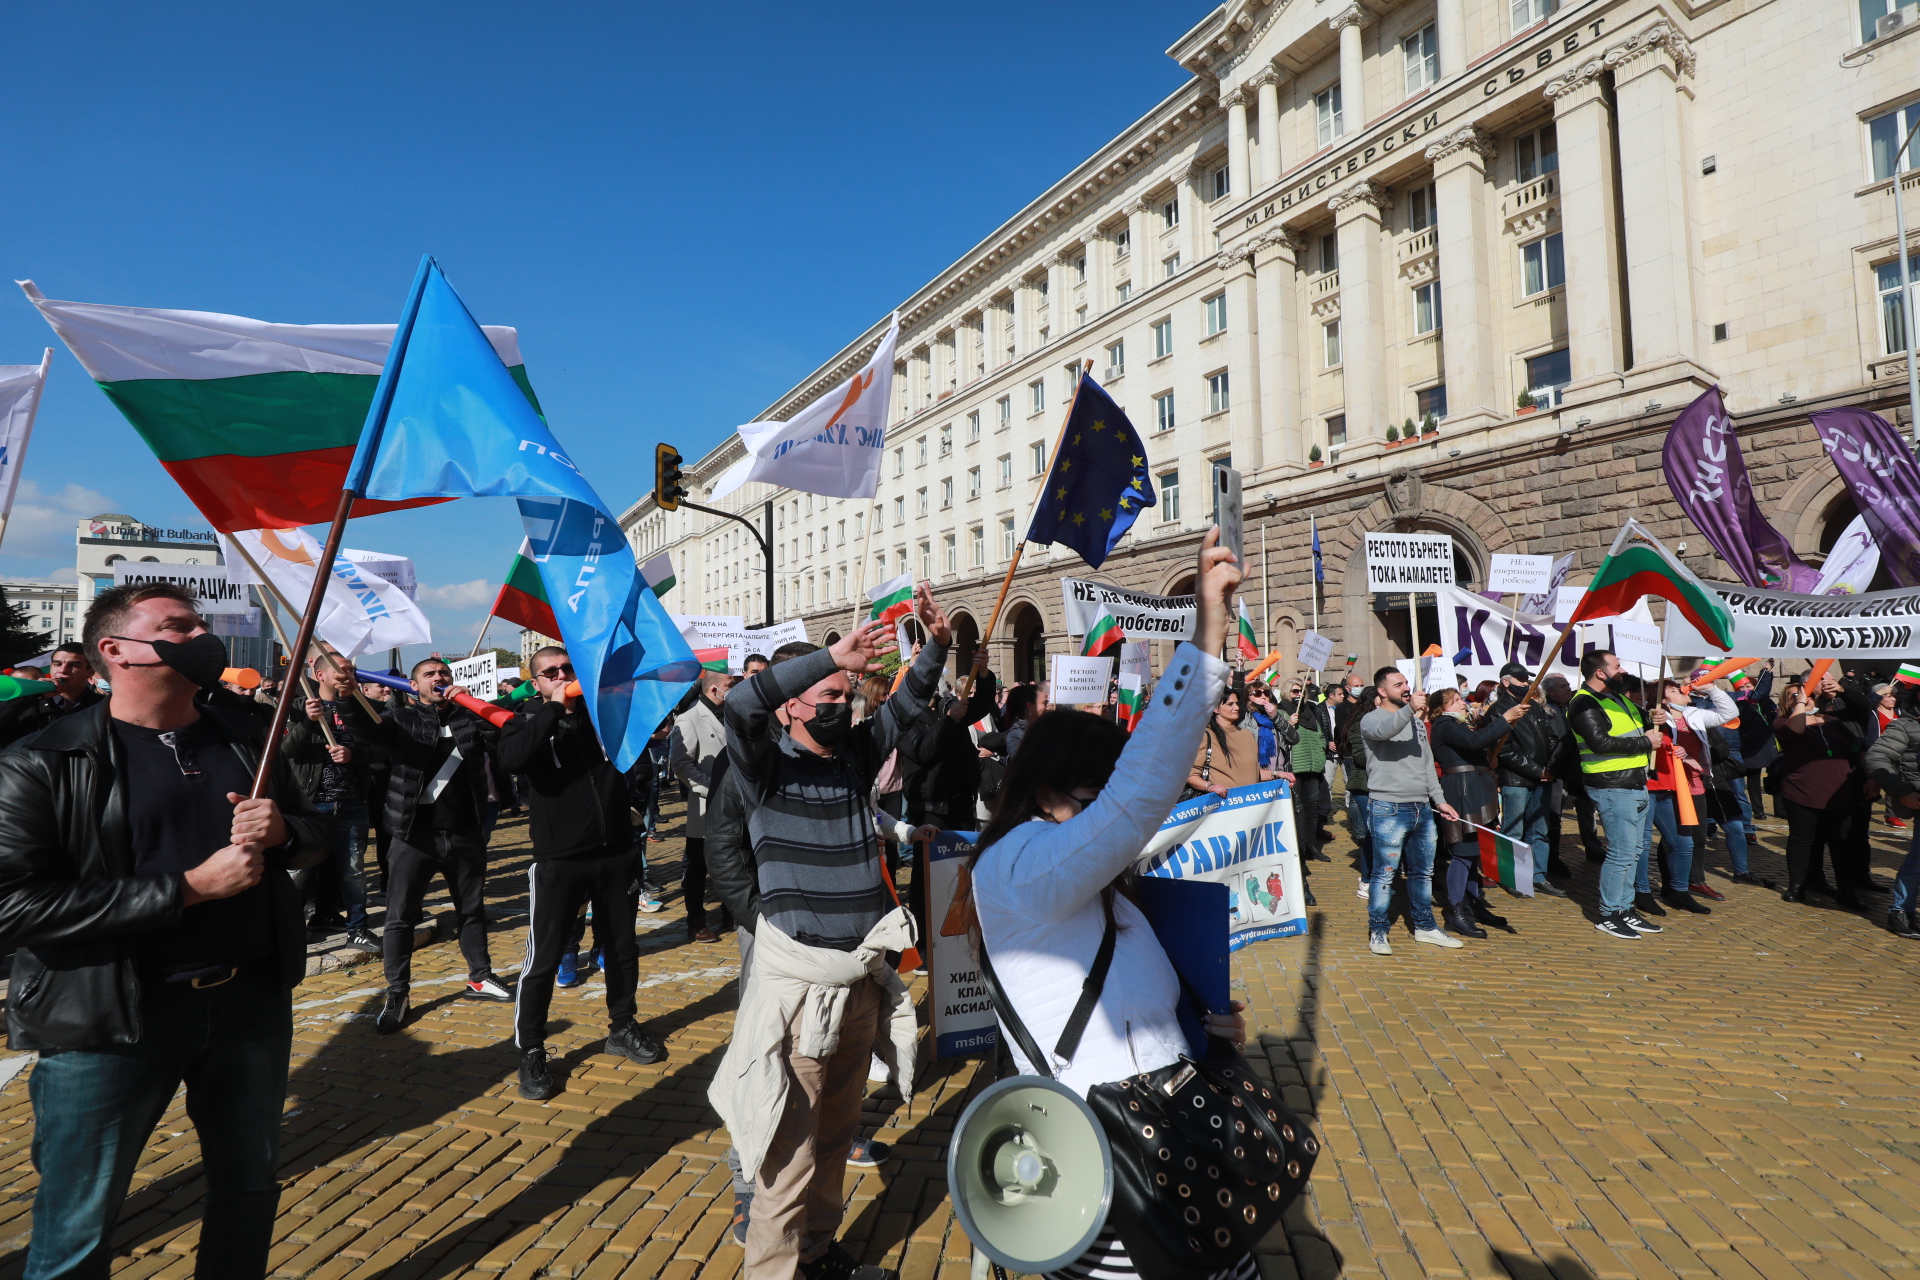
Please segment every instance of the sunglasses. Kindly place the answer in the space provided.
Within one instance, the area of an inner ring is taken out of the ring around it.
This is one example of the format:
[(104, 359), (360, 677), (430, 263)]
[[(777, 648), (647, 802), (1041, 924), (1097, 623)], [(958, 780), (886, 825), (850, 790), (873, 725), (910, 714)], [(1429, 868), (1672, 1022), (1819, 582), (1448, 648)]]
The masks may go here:
[(557, 666), (544, 669), (535, 673), (538, 677), (551, 680), (573, 677), (575, 673), (573, 667), (569, 664), (562, 664)]

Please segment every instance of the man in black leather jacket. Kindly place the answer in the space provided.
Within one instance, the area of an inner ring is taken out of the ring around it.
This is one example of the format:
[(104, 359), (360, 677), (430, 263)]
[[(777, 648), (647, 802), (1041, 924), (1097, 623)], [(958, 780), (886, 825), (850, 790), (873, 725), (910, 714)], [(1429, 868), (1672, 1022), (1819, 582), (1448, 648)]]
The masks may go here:
[(215, 685), (226, 660), (186, 591), (172, 584), (144, 582), (103, 590), (88, 609), (84, 644), (114, 692), (0, 753), (0, 946), (17, 948), (7, 1013), (10, 1047), (41, 1053), (30, 1080), (37, 1170), (29, 1275), (106, 1275), (116, 1221), (140, 1150), (182, 1082), (199, 1139), (208, 1182), (196, 1274), (202, 1277), (260, 1277), (265, 1271), (278, 1196), (279, 1133), (291, 1044), (291, 988), (305, 976), (305, 933), (288, 871), (323, 858), (330, 834), (279, 761), (265, 799), (246, 799), (264, 742), (257, 719), (208, 702), (199, 690)]
[[(1511, 724), (1497, 756), (1502, 833), (1510, 839), (1532, 847), (1534, 888), (1537, 895), (1567, 897), (1566, 891), (1554, 885), (1547, 876), (1555, 854), (1548, 841), (1548, 806), (1561, 722), (1537, 700), (1522, 717)], [(1488, 714), (1499, 716), (1518, 704), (1531, 684), (1531, 672), (1519, 662), (1509, 662), (1500, 669), (1500, 687)]]
[(56, 686), (54, 692), (0, 702), (0, 747), (10, 744), (60, 719), (102, 701), (103, 697), (89, 682), (90, 668), (84, 652), (79, 645), (68, 643), (54, 648), (49, 661), (47, 679)]

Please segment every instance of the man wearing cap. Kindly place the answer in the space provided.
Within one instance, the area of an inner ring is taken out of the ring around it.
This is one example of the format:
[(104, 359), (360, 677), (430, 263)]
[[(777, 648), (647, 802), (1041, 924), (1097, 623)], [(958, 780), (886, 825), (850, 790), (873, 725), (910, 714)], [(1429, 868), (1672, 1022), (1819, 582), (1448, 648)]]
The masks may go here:
[[(1536, 701), (1513, 723), (1497, 754), (1502, 834), (1515, 842), (1531, 846), (1535, 894), (1565, 898), (1568, 892), (1550, 883), (1547, 872), (1553, 851), (1547, 839), (1547, 805), (1563, 724)], [(1500, 687), (1488, 714), (1501, 715), (1520, 703), (1531, 684), (1531, 671), (1518, 662), (1508, 662), (1499, 671)]]

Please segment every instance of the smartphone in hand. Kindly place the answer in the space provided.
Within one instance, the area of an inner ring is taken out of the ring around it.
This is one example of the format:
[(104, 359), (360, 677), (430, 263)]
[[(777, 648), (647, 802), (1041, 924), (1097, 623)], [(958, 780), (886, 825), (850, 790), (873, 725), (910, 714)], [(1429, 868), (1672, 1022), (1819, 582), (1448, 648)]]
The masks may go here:
[(1242, 503), (1242, 474), (1230, 467), (1215, 464), (1212, 470), (1214, 489), (1215, 521), (1220, 530), (1218, 545), (1231, 549), (1244, 572), (1247, 567), (1244, 545), (1244, 517)]

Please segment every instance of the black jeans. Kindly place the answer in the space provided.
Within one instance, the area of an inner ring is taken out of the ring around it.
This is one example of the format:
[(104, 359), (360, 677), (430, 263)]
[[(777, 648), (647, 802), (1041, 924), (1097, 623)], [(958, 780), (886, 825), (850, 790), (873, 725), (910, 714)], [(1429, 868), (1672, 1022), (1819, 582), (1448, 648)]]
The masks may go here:
[(147, 983), (140, 1002), (141, 1039), (133, 1045), (42, 1053), (28, 1084), (34, 1112), (33, 1162), (41, 1178), (33, 1207), (33, 1233), (24, 1275), (36, 1280), (67, 1276), (106, 1280), (111, 1259), (111, 1240), (139, 1155), (181, 1083), (186, 1085), (186, 1107), (198, 1137), (207, 1186), (195, 1275), (210, 1280), (264, 1277), (279, 1196), (279, 1148), (292, 1030), (290, 993), (270, 959), (252, 964), (221, 986), (198, 989), (178, 983)]
[(1809, 882), (1819, 883), (1826, 879), (1821, 859), (1824, 850), (1834, 863), (1836, 886), (1848, 889), (1846, 842), (1853, 817), (1854, 805), (1842, 803), (1833, 808), (1813, 809), (1782, 797), (1789, 827), (1786, 845), (1788, 889), (1798, 889)]
[(637, 904), (635, 885), (638, 854), (628, 851), (607, 856), (567, 858), (536, 862), (529, 867), (529, 921), (527, 951), (515, 993), (515, 1044), (523, 1051), (543, 1045), (556, 972), (561, 956), (579, 942), (577, 924), (582, 905), (591, 901), (596, 942), (600, 946), (610, 1029), (616, 1029), (635, 1016), (638, 954), (634, 926)]
[(445, 879), (457, 918), (460, 948), (467, 965), (470, 982), (493, 977), (487, 940), (483, 901), (485, 870), (485, 850), (476, 834), (439, 831), (431, 833), (432, 849), (423, 848), (394, 837), (388, 855), (387, 912), (382, 940), (383, 964), (388, 990), (404, 994), (410, 987), (414, 931), (422, 917), (422, 902), (431, 879), (436, 872)]
[(708, 873), (703, 837), (686, 837), (685, 842), (682, 885), (687, 928), (690, 933), (707, 926), (705, 901)]

